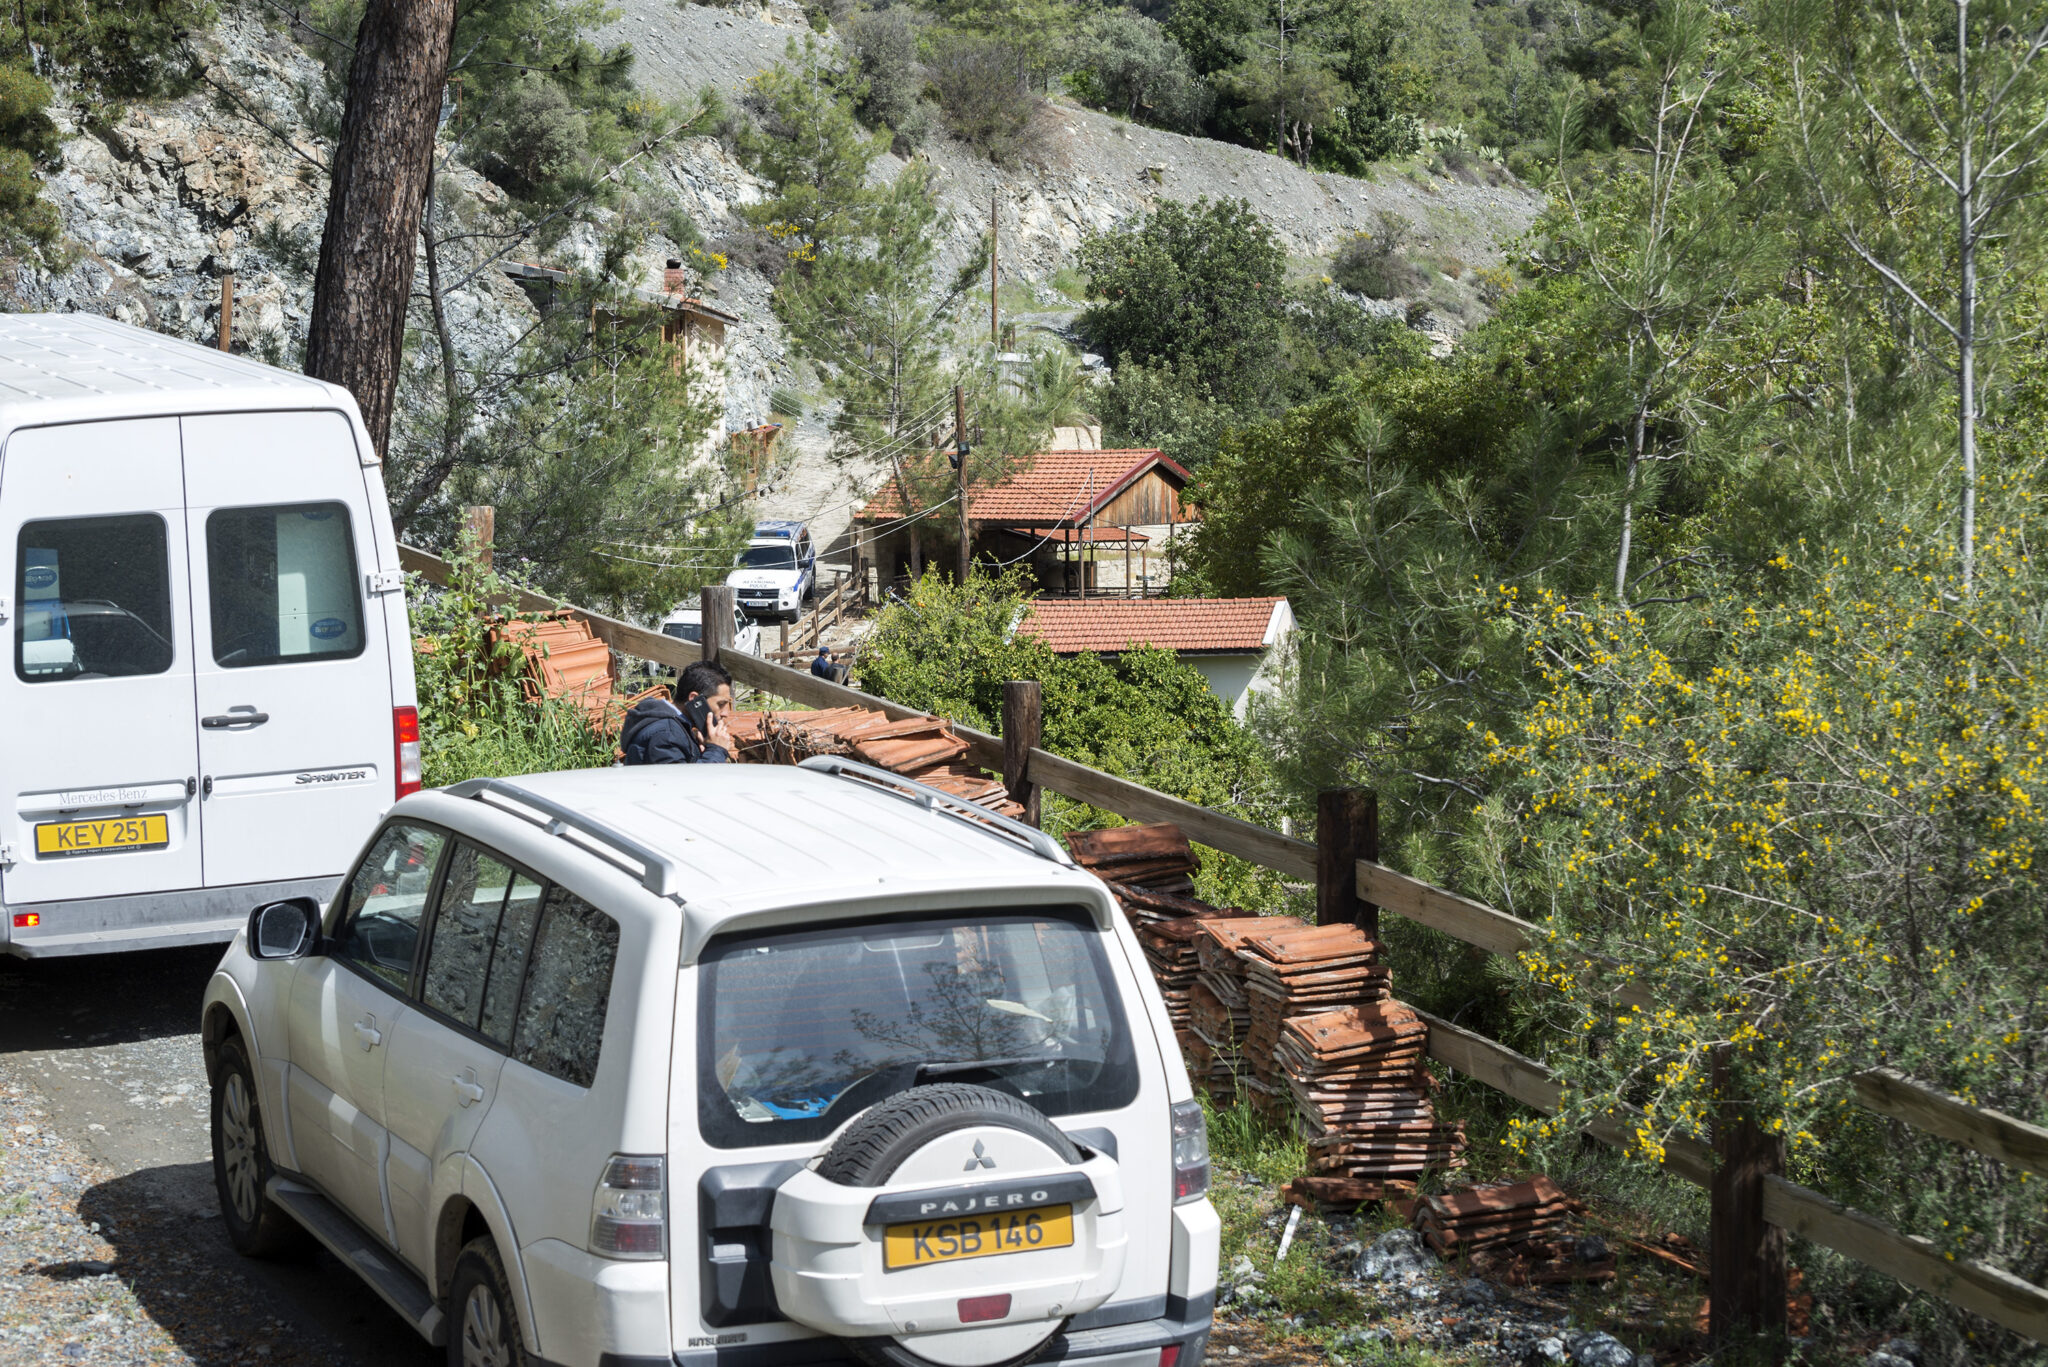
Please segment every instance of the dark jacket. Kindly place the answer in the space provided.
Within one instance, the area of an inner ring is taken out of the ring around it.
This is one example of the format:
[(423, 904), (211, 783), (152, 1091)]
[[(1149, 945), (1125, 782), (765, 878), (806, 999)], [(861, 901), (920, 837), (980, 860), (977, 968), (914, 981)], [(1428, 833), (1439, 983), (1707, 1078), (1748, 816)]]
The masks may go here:
[(810, 673), (814, 676), (829, 680), (836, 680), (838, 673), (838, 668), (826, 655), (819, 655), (814, 658), (810, 668)]
[(701, 742), (674, 703), (665, 698), (653, 697), (638, 703), (627, 714), (622, 725), (620, 747), (625, 765), (703, 763), (726, 763), (729, 759), (727, 751), (722, 747)]

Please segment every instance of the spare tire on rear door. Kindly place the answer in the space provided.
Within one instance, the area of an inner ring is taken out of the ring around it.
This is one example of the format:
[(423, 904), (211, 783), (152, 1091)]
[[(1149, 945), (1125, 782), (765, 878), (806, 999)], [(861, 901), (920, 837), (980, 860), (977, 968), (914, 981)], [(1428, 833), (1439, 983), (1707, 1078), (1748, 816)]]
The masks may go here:
[(868, 1110), (841, 1133), (814, 1169), (801, 1170), (779, 1189), (774, 1210), (772, 1275), (778, 1303), (788, 1317), (843, 1338), (859, 1359), (888, 1367), (1013, 1367), (1038, 1357), (1071, 1316), (1095, 1308), (1112, 1294), (1121, 1276), (1125, 1245), (1120, 1178), (1114, 1159), (1079, 1147), (1028, 1102), (982, 1086), (943, 1084), (912, 1088)]

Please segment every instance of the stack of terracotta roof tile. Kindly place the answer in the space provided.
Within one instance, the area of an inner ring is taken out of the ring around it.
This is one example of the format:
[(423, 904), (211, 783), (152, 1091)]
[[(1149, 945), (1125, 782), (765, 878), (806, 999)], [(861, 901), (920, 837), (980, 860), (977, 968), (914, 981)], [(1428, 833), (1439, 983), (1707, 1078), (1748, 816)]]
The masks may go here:
[(1274, 1055), (1285, 1019), (1348, 1004), (1363, 1004), (1387, 998), (1391, 971), (1377, 964), (1378, 946), (1358, 927), (1346, 925), (1261, 930), (1245, 937), (1237, 955), (1243, 964), (1250, 1019), (1244, 1045), (1245, 1056), (1255, 1078), (1277, 1083), (1277, 1061)]
[(1444, 1258), (1464, 1258), (1474, 1267), (1516, 1285), (1607, 1279), (1614, 1275), (1614, 1260), (1604, 1243), (1565, 1238), (1564, 1220), (1576, 1207), (1547, 1175), (1521, 1182), (1474, 1188), (1452, 1194), (1422, 1197), (1415, 1206), (1414, 1220), (1425, 1241)]
[(1255, 914), (1233, 909), (1219, 910), (1199, 903), (1206, 914), (1137, 921), (1135, 928), (1149, 965), (1158, 984), (1177, 1033), (1185, 1035), (1191, 1024), (1192, 996), (1199, 970), (1197, 945), (1207, 925), (1234, 920), (1258, 920)]
[(1005, 816), (1020, 816), (1023, 808), (1010, 800), (1002, 782), (964, 759), (969, 747), (944, 718), (916, 717), (893, 720), (881, 711), (856, 706), (820, 710), (734, 714), (731, 723), (739, 763), (795, 764), (819, 755), (844, 756), (891, 771)]
[(1286, 1019), (1274, 1054), (1291, 1092), (1304, 1129), (1312, 1136), (1364, 1128), (1404, 1127), (1435, 1120), (1428, 1093), (1432, 1084), (1423, 1062), (1428, 1028), (1411, 1010), (1397, 1002), (1383, 1001)]
[(1283, 1199), (1289, 1204), (1323, 1214), (1350, 1214), (1363, 1204), (1384, 1201), (1400, 1201), (1405, 1205), (1415, 1192), (1415, 1182), (1401, 1180), (1379, 1181), (1340, 1177), (1301, 1176), (1293, 1180), (1285, 1190)]
[(1136, 922), (1210, 913), (1215, 909), (1193, 898), (1193, 875), (1201, 865), (1188, 839), (1175, 824), (1163, 823), (1072, 833), (1066, 839), (1076, 863), (1111, 884)]
[(1189, 989), (1190, 1029), (1201, 1041), (1222, 1076), (1215, 1079), (1232, 1092), (1245, 1075), (1244, 1042), (1251, 1023), (1251, 1004), (1246, 982), (1246, 965), (1239, 952), (1249, 936), (1304, 929), (1307, 923), (1296, 917), (1284, 916), (1250, 919), (1205, 921), (1194, 944), (1199, 968), (1195, 984)]
[(588, 623), (563, 610), (541, 619), (515, 619), (494, 623), (490, 629), (491, 644), (511, 643), (522, 655), (519, 683), (528, 700), (566, 699), (582, 710), (590, 726), (615, 728), (624, 711), (613, 698), (614, 679), (609, 646), (593, 635)]

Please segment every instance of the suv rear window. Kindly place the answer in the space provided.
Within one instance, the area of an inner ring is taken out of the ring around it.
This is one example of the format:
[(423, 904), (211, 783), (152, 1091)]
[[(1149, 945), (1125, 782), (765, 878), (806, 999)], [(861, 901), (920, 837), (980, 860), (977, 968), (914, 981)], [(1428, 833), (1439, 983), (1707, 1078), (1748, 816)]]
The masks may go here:
[(1098, 932), (1079, 909), (896, 919), (722, 938), (709, 945), (699, 968), (699, 1111), (706, 1141), (727, 1148), (816, 1140), (832, 1133), (849, 1115), (916, 1084), (943, 1081), (971, 1082), (1020, 1096), (1050, 1117), (1120, 1108), (1137, 1094), (1136, 1056)]

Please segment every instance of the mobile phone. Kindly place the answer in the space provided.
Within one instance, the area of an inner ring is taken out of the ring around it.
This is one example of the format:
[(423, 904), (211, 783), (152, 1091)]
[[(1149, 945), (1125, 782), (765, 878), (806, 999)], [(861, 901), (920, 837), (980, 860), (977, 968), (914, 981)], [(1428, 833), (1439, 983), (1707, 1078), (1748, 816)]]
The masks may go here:
[(688, 700), (681, 709), (688, 725), (701, 736), (706, 735), (711, 712), (709, 704), (701, 695)]

